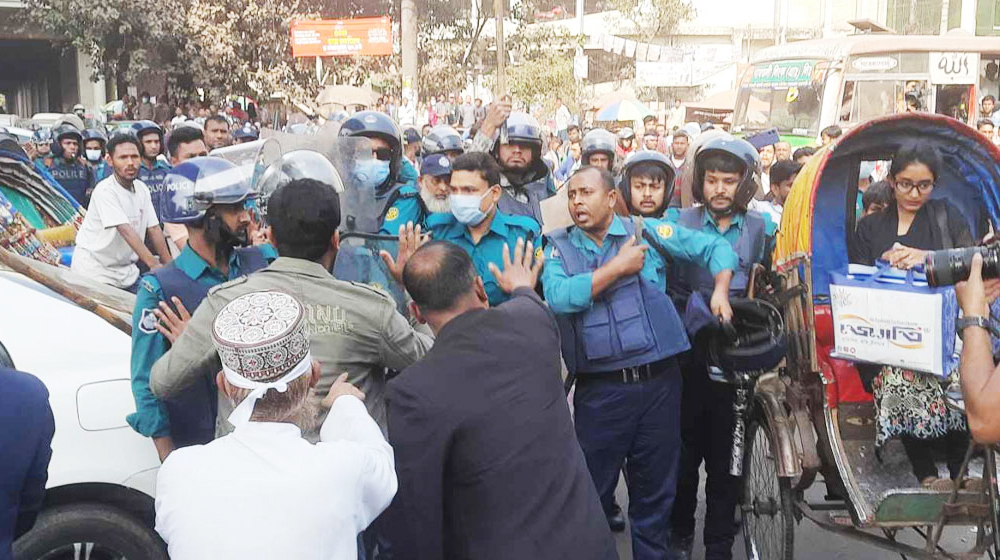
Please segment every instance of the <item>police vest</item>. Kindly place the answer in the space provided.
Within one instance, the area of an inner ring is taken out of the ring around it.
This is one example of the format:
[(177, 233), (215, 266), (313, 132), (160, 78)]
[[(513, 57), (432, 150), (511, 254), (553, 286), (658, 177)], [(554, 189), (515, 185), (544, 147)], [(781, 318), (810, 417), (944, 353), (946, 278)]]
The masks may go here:
[[(217, 390), (214, 376), (199, 379), (173, 397), (164, 401), (170, 424), (170, 435), (176, 447), (181, 447), (208, 443), (214, 439), (217, 410)], [(197, 282), (172, 263), (151, 273), (160, 284), (165, 301), (170, 301), (172, 297), (177, 297), (191, 314), (208, 294), (211, 286)], [(260, 250), (253, 247), (236, 249), (242, 272), (246, 274), (265, 268), (267, 262)]]
[[(765, 219), (759, 214), (751, 211), (744, 214), (744, 221), (742, 233), (733, 248), (739, 259), (739, 263), (730, 285), (730, 296), (743, 296), (748, 286), (750, 272), (757, 256), (763, 253), (767, 239)], [(679, 297), (685, 297), (696, 290), (709, 300), (714, 290), (714, 276), (705, 268), (690, 263), (678, 262), (672, 268), (671, 291)], [(704, 207), (692, 207), (681, 210), (678, 221), (680, 225), (697, 231), (702, 229)]]
[[(498, 209), (502, 212), (513, 215), (521, 215), (531, 217), (539, 224), (543, 224), (540, 202), (551, 196), (547, 185), (551, 175), (546, 174), (545, 176), (523, 185), (512, 187), (505, 187), (504, 192), (498, 203)], [(509, 192), (513, 189), (524, 189), (527, 196), (527, 202), (519, 201)]]
[(139, 178), (149, 189), (152, 203), (158, 217), (161, 206), (161, 198), (163, 195), (163, 184), (169, 169), (162, 167), (156, 167), (150, 169), (141, 164), (139, 172)]
[(56, 160), (49, 170), (51, 174), (74, 199), (80, 204), (86, 206), (88, 202), (87, 190), (93, 187), (93, 177), (92, 172), (88, 165), (75, 161), (69, 164), (62, 158)]
[[(683, 324), (672, 302), (665, 292), (639, 274), (635, 274), (618, 281), (594, 299), (590, 309), (576, 313), (556, 315), (560, 330), (563, 355), (569, 371), (576, 373), (589, 373), (604, 372), (651, 363), (687, 351), (690, 346)], [(551, 233), (548, 238), (555, 246), (567, 274), (571, 276), (595, 270), (615, 256), (629, 237), (607, 237), (604, 243), (613, 243), (613, 250), (603, 257), (587, 257), (570, 242), (567, 229)], [(634, 235), (634, 227), (630, 221), (624, 221), (628, 235)]]

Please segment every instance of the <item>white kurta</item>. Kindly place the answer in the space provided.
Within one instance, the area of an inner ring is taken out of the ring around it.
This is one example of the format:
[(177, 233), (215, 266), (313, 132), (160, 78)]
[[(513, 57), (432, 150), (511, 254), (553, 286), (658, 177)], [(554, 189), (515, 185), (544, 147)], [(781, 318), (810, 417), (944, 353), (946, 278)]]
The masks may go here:
[(389, 504), (398, 488), (392, 449), (360, 400), (349, 395), (337, 398), (320, 431), (321, 443), (311, 444), (302, 438), (299, 428), (291, 424), (251, 422), (206, 445), (183, 448), (173, 452), (159, 470), (156, 497), (156, 530), (168, 544), (170, 557), (177, 560), (242, 560), (286, 558), (300, 560), (354, 559), (357, 555), (357, 537)]

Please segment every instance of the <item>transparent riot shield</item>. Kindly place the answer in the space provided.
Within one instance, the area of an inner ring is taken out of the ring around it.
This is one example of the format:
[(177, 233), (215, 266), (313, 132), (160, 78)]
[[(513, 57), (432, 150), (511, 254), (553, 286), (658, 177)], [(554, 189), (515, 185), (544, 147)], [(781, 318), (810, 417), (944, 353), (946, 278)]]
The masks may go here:
[[(378, 230), (379, 208), (373, 188), (366, 185), (355, 171), (357, 165), (373, 158), (370, 140), (362, 137), (331, 137), (320, 135), (302, 136), (286, 135), (285, 139), (292, 138), (283, 145), (280, 137), (275, 137), (283, 152), (280, 158), (264, 171), (259, 182), (258, 197), (261, 208), (266, 214), (266, 206), (270, 197), (277, 188), (295, 179), (308, 178), (331, 184), (339, 192), (342, 219), (340, 228), (342, 232), (374, 233)], [(284, 145), (297, 146), (294, 150), (284, 151)]]
[(281, 156), (281, 148), (277, 141), (270, 139), (261, 139), (255, 141), (218, 148), (210, 152), (210, 156), (222, 158), (233, 163), (243, 170), (251, 186), (252, 192), (257, 193), (259, 188), (259, 182), (265, 170)]
[(398, 237), (391, 236), (352, 232), (341, 234), (340, 247), (336, 259), (333, 273), (335, 277), (341, 280), (367, 284), (388, 292), (393, 298), (400, 313), (405, 316), (407, 313), (404, 288), (397, 283), (380, 256), (380, 252), (385, 250), (395, 257), (398, 253)]

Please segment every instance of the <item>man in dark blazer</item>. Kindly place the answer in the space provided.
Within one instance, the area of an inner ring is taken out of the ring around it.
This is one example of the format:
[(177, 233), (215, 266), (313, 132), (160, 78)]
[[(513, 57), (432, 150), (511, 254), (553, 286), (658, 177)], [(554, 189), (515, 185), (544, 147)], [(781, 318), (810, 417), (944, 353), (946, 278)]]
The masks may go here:
[(13, 541), (32, 527), (43, 504), (48, 467), (51, 456), (51, 442), (55, 429), (53, 416), (48, 401), (48, 391), (40, 380), (28, 374), (0, 367), (0, 560), (11, 559)]
[(404, 266), (403, 281), (413, 301), (411, 309), (420, 322), (426, 322), (437, 336), (434, 346), (422, 360), (409, 367), (389, 384), (389, 439), (394, 449), (399, 488), (387, 520), (395, 557), (406, 559), (545, 559), (602, 560), (618, 558), (611, 533), (576, 437), (562, 385), (559, 336), (554, 316), (533, 290), (541, 268), (541, 259), (534, 262), (533, 246), (517, 241), (512, 261), (505, 250), (503, 272), (490, 265), (501, 287), (513, 298), (491, 310), (483, 285), (467, 252), (448, 242), (432, 242), (418, 249)]

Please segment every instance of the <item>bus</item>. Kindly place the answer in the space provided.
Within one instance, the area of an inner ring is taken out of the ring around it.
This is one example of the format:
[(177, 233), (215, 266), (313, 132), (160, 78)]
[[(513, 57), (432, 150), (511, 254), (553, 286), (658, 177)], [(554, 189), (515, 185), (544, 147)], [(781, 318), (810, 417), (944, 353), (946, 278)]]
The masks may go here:
[(999, 97), (1000, 37), (975, 37), (957, 31), (940, 36), (901, 35), (878, 33), (795, 42), (764, 48), (752, 60), (740, 83), (732, 125), (733, 132), (744, 135), (776, 127), (783, 138), (796, 146), (814, 143), (823, 128), (835, 124), (845, 129), (879, 116), (908, 111), (929, 111), (950, 116), (972, 125), (979, 119), (980, 99), (988, 94)]

